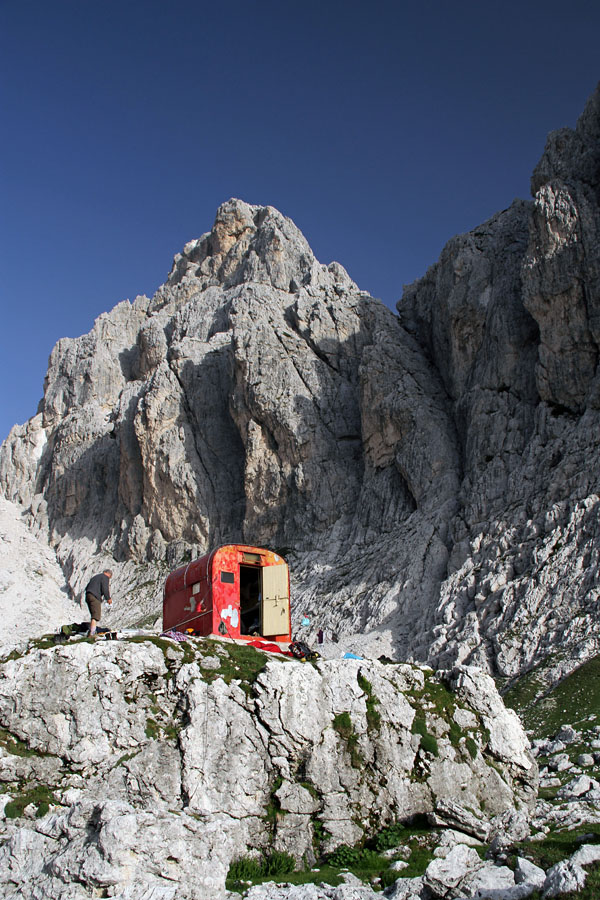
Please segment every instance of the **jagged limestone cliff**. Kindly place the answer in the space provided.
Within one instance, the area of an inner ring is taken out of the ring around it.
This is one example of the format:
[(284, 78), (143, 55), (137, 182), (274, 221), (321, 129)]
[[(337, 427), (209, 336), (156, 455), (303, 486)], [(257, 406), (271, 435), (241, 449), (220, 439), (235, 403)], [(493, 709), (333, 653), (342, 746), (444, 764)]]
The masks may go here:
[(276, 211), (231, 200), (219, 209), (213, 229), (176, 256), (169, 278), (152, 299), (140, 297), (101, 316), (88, 336), (58, 342), (51, 356), (40, 413), (6, 440), (0, 458), (0, 483), (5, 497), (27, 509), (30, 524), (50, 541), (74, 591), (79, 591), (100, 559), (112, 560), (121, 623), (158, 612), (164, 572), (190, 553), (237, 539), (281, 548), (293, 567), (295, 611), (369, 652), (450, 664), (455, 660), (475, 662), (500, 675), (512, 676), (563, 648), (565, 667), (598, 651), (600, 622), (595, 609), (600, 591), (598, 572), (599, 378), (599, 91), (595, 91), (575, 130), (552, 134), (532, 181), (533, 201), (519, 201), (478, 228), (451, 241), (424, 278), (407, 288), (395, 314), (356, 287), (340, 265), (321, 266), (292, 222)]

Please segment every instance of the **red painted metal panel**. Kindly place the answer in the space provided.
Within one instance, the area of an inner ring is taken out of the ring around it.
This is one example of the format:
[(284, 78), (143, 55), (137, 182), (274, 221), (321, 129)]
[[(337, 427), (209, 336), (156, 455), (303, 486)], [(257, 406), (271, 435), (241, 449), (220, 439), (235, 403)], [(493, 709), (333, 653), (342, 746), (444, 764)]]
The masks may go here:
[(210, 634), (212, 625), (211, 617), (212, 599), (210, 585), (207, 579), (207, 565), (211, 555), (207, 555), (175, 570), (167, 577), (163, 593), (163, 631), (174, 629), (183, 631), (190, 629), (199, 634)]

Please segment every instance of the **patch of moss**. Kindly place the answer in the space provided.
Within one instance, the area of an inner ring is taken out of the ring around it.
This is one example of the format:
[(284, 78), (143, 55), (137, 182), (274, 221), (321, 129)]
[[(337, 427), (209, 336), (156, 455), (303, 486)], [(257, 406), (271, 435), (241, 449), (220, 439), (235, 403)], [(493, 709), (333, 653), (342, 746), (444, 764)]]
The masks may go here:
[(333, 718), (333, 727), (343, 740), (347, 741), (354, 731), (352, 722), (348, 712), (344, 711)]
[(412, 728), (411, 730), (413, 734), (417, 734), (423, 736), (427, 733), (427, 727), (425, 719), (421, 717), (416, 716), (413, 721)]
[(145, 733), (148, 738), (152, 740), (157, 740), (160, 736), (160, 729), (156, 721), (152, 718), (148, 718), (146, 724)]
[(115, 765), (115, 768), (132, 759), (140, 753), (140, 750), (134, 750), (134, 751), (124, 754), (120, 757)]
[(166, 639), (155, 635), (134, 635), (126, 638), (127, 642), (132, 643), (150, 643), (162, 650), (163, 654), (168, 650), (181, 645), (174, 644)]
[(227, 683), (234, 679), (238, 679), (249, 688), (266, 666), (268, 659), (267, 655), (246, 644), (225, 644), (229, 659), (229, 666), (226, 658), (220, 667), (224, 670), (222, 676)]
[(367, 696), (366, 703), (366, 714), (368, 729), (375, 731), (379, 731), (381, 724), (381, 717), (379, 712), (376, 707), (379, 705), (379, 699), (374, 695), (371, 683), (359, 670), (357, 677), (358, 684)]
[(353, 768), (360, 769), (364, 766), (364, 758), (357, 746), (358, 740), (358, 735), (354, 734), (348, 739), (348, 749), (350, 754), (351, 764)]
[(212, 669), (202, 668), (202, 660), (198, 661), (204, 679), (210, 683), (220, 677), (229, 685), (233, 680), (238, 680), (243, 691), (248, 694), (252, 693), (253, 685), (261, 671), (265, 668), (268, 660), (268, 655), (247, 644), (225, 643), (219, 643), (210, 640), (207, 644), (215, 644), (215, 655), (219, 656), (221, 662), (218, 669)]
[(438, 744), (436, 739), (434, 735), (429, 734), (425, 734), (421, 739), (420, 747), (426, 752), (436, 757), (439, 755), (439, 751)]
[(12, 755), (20, 757), (29, 757), (46, 756), (46, 753), (30, 749), (26, 743), (6, 729), (0, 729), (0, 746), (5, 750)]
[(463, 736), (463, 732), (460, 726), (453, 720), (452, 720), (450, 724), (449, 733), (449, 738), (451, 743), (453, 747), (458, 748), (458, 747)]
[(163, 733), (166, 738), (171, 740), (175, 742), (177, 741), (181, 732), (182, 726), (180, 722), (175, 723), (171, 723), (163, 727)]
[(412, 695), (419, 705), (423, 707), (426, 703), (430, 705), (431, 711), (448, 720), (452, 720), (455, 710), (459, 704), (455, 695), (450, 691), (446, 685), (434, 678), (432, 674), (426, 672), (425, 677), (425, 682), (423, 688), (412, 692)]
[(477, 745), (474, 739), (470, 736), (466, 738), (465, 744), (466, 748), (470, 755), (473, 760), (477, 757), (478, 749)]
[(358, 748), (358, 744), (359, 736), (355, 733), (352, 721), (348, 712), (345, 711), (334, 717), (333, 724), (334, 729), (344, 741), (351, 758), (351, 765), (355, 768), (361, 768), (364, 763), (364, 759)]
[(282, 810), (280, 803), (276, 795), (276, 793), (283, 783), (283, 778), (279, 775), (275, 780), (271, 789), (268, 803), (266, 809), (265, 818), (270, 825), (274, 827), (277, 821), (281, 816), (286, 814), (286, 811)]
[(11, 819), (18, 818), (23, 815), (24, 809), (33, 803), (36, 807), (36, 817), (43, 817), (49, 810), (50, 804), (56, 804), (57, 800), (54, 794), (47, 785), (39, 785), (25, 791), (17, 797), (7, 803), (4, 810), (6, 818)]
[(423, 717), (414, 717), (412, 728), (412, 733), (417, 734), (421, 737), (420, 748), (425, 752), (437, 757), (439, 754), (439, 750), (436, 738), (428, 732), (426, 721)]
[(312, 783), (307, 781), (301, 781), (299, 785), (309, 792), (314, 799), (320, 799), (320, 795), (318, 791)]
[(190, 641), (186, 641), (178, 644), (178, 645), (182, 652), (183, 656), (183, 664), (193, 664), (196, 660), (196, 653), (193, 645)]

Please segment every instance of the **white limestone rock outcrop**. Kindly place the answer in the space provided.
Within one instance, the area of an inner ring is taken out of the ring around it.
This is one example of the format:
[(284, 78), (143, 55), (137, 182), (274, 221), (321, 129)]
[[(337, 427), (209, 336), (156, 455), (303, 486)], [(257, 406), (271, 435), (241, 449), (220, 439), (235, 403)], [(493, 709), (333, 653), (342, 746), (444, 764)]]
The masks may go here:
[(252, 851), (284, 850), (305, 864), (343, 844), (354, 844), (390, 823), (422, 813), (461, 829), (461, 813), (468, 833), (474, 821), (490, 835), (517, 805), (526, 818), (537, 793), (537, 769), (524, 734), (515, 723), (505, 745), (489, 733), (487, 715), (502, 715), (502, 702), (486, 675), (476, 691), (463, 686), (477, 682), (476, 672), (464, 668), (439, 678), (425, 668), (353, 660), (320, 661), (316, 666), (278, 659), (226, 642), (203, 641), (178, 643), (143, 640), (94, 643), (83, 641), (33, 651), (3, 663), (0, 672), (0, 781), (10, 798), (1, 824), (0, 881), (6, 894), (17, 891), (31, 897), (78, 898), (91, 888), (133, 899), (152, 889), (157, 897), (199, 900), (222, 897), (229, 861)]

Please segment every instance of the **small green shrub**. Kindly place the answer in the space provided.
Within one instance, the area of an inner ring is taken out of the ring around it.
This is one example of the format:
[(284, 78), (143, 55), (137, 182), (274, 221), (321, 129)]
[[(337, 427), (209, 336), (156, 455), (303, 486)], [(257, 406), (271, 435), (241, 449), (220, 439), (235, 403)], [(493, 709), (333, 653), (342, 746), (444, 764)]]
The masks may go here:
[(373, 840), (374, 847), (380, 853), (396, 847), (403, 843), (408, 838), (408, 831), (405, 825), (397, 823), (383, 829)]
[(382, 872), (380, 876), (380, 887), (385, 889), (393, 885), (400, 876), (401, 878), (401, 873), (391, 869), (389, 869)]
[(329, 865), (345, 868), (378, 868), (381, 863), (381, 859), (378, 853), (371, 849), (359, 847), (351, 847), (347, 845), (341, 845), (327, 857), (327, 861)]
[(263, 862), (263, 876), (277, 876), (292, 873), (295, 868), (295, 860), (293, 856), (283, 851), (272, 851)]
[(262, 876), (262, 860), (252, 857), (246, 856), (232, 862), (226, 880), (237, 881), (245, 880), (244, 881), (257, 879)]
[(358, 848), (351, 847), (347, 845), (341, 845), (333, 852), (328, 857), (328, 863), (335, 866), (346, 867), (354, 866), (358, 864), (360, 856), (360, 852)]
[(317, 855), (320, 856), (320, 850), (325, 841), (330, 837), (330, 833), (319, 819), (315, 817), (311, 819), (312, 823), (313, 837), (313, 847)]

